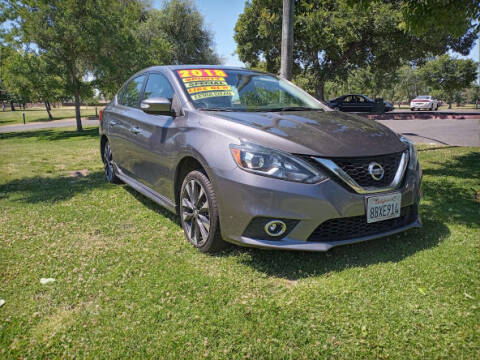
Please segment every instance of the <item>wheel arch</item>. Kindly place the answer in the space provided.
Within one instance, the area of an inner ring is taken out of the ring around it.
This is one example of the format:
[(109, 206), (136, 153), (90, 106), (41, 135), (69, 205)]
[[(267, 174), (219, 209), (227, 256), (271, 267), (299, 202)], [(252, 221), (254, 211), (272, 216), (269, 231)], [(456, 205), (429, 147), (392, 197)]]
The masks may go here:
[(187, 154), (181, 158), (176, 167), (175, 171), (173, 187), (175, 203), (176, 212), (179, 213), (179, 204), (180, 190), (184, 179), (187, 174), (192, 171), (197, 170), (203, 172), (212, 183), (215, 187), (210, 171), (210, 170), (206, 163), (200, 156), (196, 156), (192, 154)]
[(104, 150), (104, 146), (105, 144), (108, 140), (107, 136), (104, 134), (102, 134), (100, 140), (100, 152), (101, 158), (103, 161)]

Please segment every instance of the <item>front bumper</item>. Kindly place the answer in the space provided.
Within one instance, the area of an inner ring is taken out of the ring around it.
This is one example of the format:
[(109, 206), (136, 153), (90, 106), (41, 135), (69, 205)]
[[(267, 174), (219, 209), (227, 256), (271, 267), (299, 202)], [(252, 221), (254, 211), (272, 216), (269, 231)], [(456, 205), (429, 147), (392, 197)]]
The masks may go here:
[[(340, 180), (330, 179), (318, 184), (304, 184), (284, 181), (251, 174), (237, 168), (224, 173), (212, 169), (215, 173), (215, 183), (222, 236), (226, 241), (243, 246), (273, 249), (316, 251), (326, 251), (333, 247), (348, 244), (369, 240), (398, 233), (414, 227), (421, 227), (421, 220), (417, 215), (407, 224), (380, 232), (352, 238), (347, 240), (325, 241), (308, 241), (315, 229), (324, 222), (331, 219), (365, 216), (365, 195), (358, 194), (340, 185)], [(280, 240), (266, 240), (243, 236), (251, 220), (258, 217), (264, 217), (276, 219), (293, 219), (299, 221), (288, 234)], [(417, 173), (408, 169), (400, 188), (394, 191), (402, 193), (402, 208), (412, 205), (418, 205), (421, 197), (420, 185), (421, 181), (421, 169)]]

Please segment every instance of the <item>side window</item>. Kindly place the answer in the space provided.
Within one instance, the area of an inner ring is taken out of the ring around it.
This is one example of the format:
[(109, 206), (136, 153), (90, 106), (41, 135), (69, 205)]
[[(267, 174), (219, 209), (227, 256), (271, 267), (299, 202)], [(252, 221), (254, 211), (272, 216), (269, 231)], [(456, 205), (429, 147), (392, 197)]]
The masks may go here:
[(133, 107), (138, 107), (139, 102), (140, 98), (140, 93), (145, 79), (145, 75), (141, 75), (129, 81), (125, 87), (121, 101), (122, 105)]
[(146, 99), (154, 97), (160, 97), (164, 98), (173, 99), (174, 91), (166, 77), (164, 75), (156, 73), (149, 74), (149, 77), (145, 89), (143, 99)]

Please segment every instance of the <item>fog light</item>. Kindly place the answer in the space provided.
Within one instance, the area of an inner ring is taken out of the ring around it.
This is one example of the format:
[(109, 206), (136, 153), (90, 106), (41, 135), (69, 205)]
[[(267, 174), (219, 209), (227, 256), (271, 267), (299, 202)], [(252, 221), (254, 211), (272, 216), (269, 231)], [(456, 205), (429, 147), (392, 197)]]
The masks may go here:
[(273, 220), (268, 222), (267, 222), (264, 228), (265, 232), (270, 236), (277, 237), (283, 235), (287, 229), (286, 225), (283, 221), (279, 220)]

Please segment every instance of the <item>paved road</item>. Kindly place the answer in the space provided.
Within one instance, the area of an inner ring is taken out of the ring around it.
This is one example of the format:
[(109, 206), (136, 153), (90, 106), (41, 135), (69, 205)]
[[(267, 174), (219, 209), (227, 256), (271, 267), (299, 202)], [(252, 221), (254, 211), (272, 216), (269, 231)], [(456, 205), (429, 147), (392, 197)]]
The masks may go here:
[[(47, 122), (35, 122), (24, 124), (26, 125), (20, 124), (16, 124), (0, 126), (0, 133), (26, 131), (40, 129), (48, 128), (52, 128), (71, 127), (76, 126), (76, 122), (74, 118), (70, 119), (66, 119)], [(82, 125), (87, 126), (98, 125), (98, 120), (90, 120), (82, 119)]]
[[(431, 120), (424, 119), (420, 120), (375, 120), (404, 135), (417, 143), (422, 143), (440, 145), (475, 146), (480, 146), (480, 120), (467, 119), (463, 120), (439, 119)], [(71, 127), (75, 126), (75, 119), (64, 119), (55, 121), (40, 123), (34, 123), (9, 125), (0, 127), (0, 133), (24, 131), (45, 128), (50, 128)], [(87, 126), (98, 125), (98, 120), (82, 120), (82, 125)]]
[[(480, 113), (480, 109), (460, 109), (452, 108), (454, 109), (449, 109), (446, 107), (442, 107), (442, 108), (436, 111), (433, 112), (438, 113), (466, 113), (464, 112), (473, 113)], [(400, 109), (396, 107), (395, 107), (393, 111), (394, 112), (404, 112), (419, 113), (423, 113), (428, 112), (425, 110), (420, 110), (412, 111), (408, 108), (403, 107)]]
[(467, 119), (463, 120), (441, 119), (423, 120), (376, 120), (397, 132), (404, 135), (417, 143), (422, 143), (440, 145), (473, 146), (480, 146), (480, 120)]

